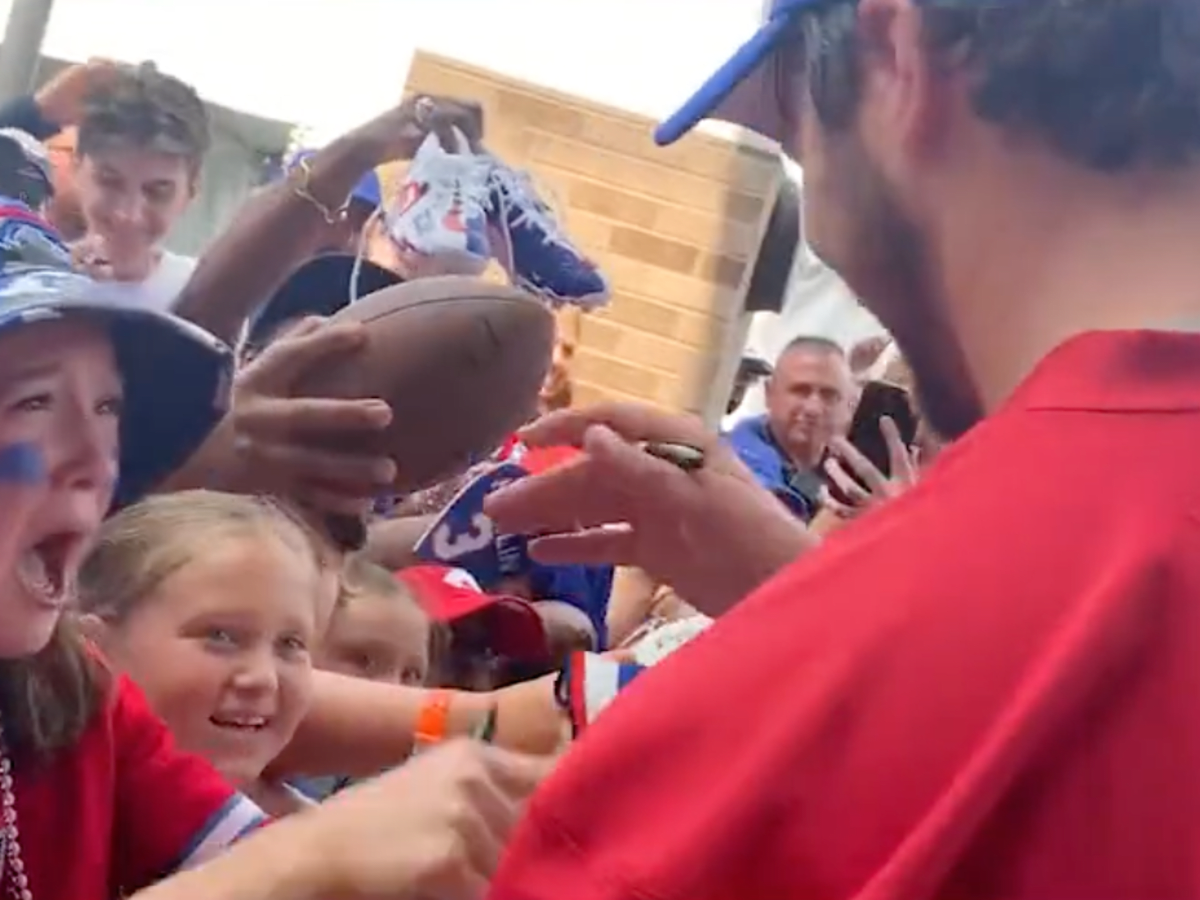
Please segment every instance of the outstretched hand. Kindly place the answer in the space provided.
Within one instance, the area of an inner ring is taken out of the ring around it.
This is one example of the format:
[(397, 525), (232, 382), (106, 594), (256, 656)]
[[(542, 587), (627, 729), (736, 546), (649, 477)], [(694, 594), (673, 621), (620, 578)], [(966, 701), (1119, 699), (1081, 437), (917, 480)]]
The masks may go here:
[[(532, 446), (575, 445), (585, 452), (539, 476), (516, 482), (489, 497), (487, 510), (503, 531), (539, 535), (530, 545), (534, 556), (548, 563), (569, 562), (639, 566), (658, 580), (672, 585), (706, 615), (718, 615), (814, 543), (804, 528), (775, 497), (761, 487), (728, 446), (693, 417), (670, 414), (642, 405), (612, 403), (581, 410), (564, 410), (542, 418), (521, 433), (522, 439)], [(704, 456), (703, 466), (691, 472), (644, 451), (642, 442), (675, 443), (697, 448)]]

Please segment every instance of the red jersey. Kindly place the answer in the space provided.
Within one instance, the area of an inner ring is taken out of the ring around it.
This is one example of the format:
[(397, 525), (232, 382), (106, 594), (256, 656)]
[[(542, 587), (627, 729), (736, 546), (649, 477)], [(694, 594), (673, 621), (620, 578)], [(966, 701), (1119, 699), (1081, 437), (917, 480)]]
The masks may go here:
[(827, 545), (790, 566), (691, 643), (634, 681), (574, 746), (530, 806), (493, 884), (491, 900), (987, 900), (1162, 900), (1200, 897), (1200, 404), (1200, 335), (1115, 331), (1076, 337), (1050, 354), (1002, 408), (944, 454), (913, 491), (832, 536)]
[(126, 677), (116, 680), (112, 696), (76, 746), (43, 762), (14, 769), (14, 785), (21, 850), (32, 896), (40, 900), (101, 900), (132, 893), (177, 870), (204, 861), (265, 820), (257, 806), (229, 786), (206, 761), (175, 749), (166, 727), (153, 714), (138, 689)]

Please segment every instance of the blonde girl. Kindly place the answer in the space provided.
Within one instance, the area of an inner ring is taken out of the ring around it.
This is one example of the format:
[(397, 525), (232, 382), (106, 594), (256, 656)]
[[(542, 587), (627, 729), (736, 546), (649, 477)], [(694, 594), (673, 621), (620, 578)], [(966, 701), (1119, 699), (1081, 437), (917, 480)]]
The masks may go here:
[(153, 497), (126, 509), (103, 524), (96, 544), (80, 570), (78, 602), (84, 625), (111, 664), (137, 683), (183, 748), (206, 758), (228, 779), (275, 815), (291, 811), (295, 799), (289, 792), (262, 780), (262, 772), (291, 738), (309, 703), (313, 650), (333, 611), (335, 582), (325, 578), (314, 535), (295, 514), (268, 498), (203, 491), (189, 491)]

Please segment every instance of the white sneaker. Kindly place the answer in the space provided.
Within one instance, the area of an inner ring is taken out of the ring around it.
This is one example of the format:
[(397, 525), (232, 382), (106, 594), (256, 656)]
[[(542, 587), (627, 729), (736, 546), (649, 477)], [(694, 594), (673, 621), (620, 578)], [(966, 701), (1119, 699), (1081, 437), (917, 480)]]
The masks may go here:
[(512, 169), (494, 157), (487, 210), (490, 223), (504, 239), (504, 246), (494, 247), (493, 251), (515, 285), (545, 299), (553, 306), (572, 305), (588, 310), (604, 305), (609, 299), (610, 289), (607, 281), (597, 267), (571, 239), (556, 218), (549, 205), (539, 195), (527, 173)]
[(455, 130), (458, 152), (445, 151), (436, 135), (431, 133), (425, 139), (412, 160), (397, 200), (384, 212), (387, 231), (406, 258), (413, 262), (421, 275), (448, 274), (477, 276), (483, 272), (491, 256), (485, 209), (488, 201), (491, 161), (472, 152), (465, 137)]

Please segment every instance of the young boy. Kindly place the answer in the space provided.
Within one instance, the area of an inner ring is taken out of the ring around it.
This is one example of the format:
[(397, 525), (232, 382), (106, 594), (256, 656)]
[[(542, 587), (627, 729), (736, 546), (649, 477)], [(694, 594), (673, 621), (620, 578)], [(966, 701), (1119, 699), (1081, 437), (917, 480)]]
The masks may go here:
[(161, 244), (196, 194), (201, 166), (211, 141), (208, 112), (194, 88), (155, 69), (150, 63), (134, 68), (121, 68), (89, 95), (79, 127), (73, 163), (74, 182), (87, 232), (74, 247), (77, 262), (121, 297), (155, 309), (168, 309), (194, 270), (195, 260), (166, 250)]

